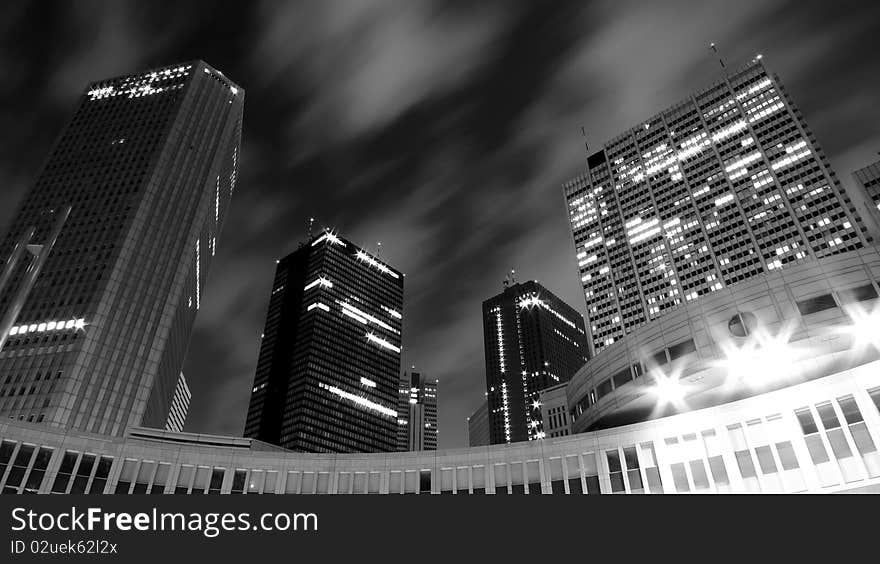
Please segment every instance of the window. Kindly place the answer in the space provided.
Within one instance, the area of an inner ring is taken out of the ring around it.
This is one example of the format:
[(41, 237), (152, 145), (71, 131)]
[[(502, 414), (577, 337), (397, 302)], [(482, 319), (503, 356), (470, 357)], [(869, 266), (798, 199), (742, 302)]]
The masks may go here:
[(25, 474), (35, 450), (34, 446), (21, 444), (15, 458), (3, 489), (3, 494), (13, 494), (18, 493), (18, 488), (22, 482)]
[(247, 474), (247, 470), (236, 470), (234, 473), (232, 486), (230, 492), (232, 494), (242, 494), (244, 491), (244, 487), (246, 480)]
[(653, 362), (659, 366), (668, 363), (667, 353), (666, 349), (662, 349), (664, 350), (659, 351), (652, 356)]
[(696, 352), (696, 346), (692, 338), (669, 347), (669, 356), (671, 361), (674, 361), (688, 354)]
[(431, 470), (421, 470), (419, 474), (419, 489), (420, 493), (431, 493)]
[(762, 474), (767, 475), (776, 473), (777, 469), (770, 446), (763, 446), (756, 447), (755, 451), (758, 459), (758, 461)]
[(683, 463), (676, 463), (671, 465), (671, 468), (673, 476), (673, 481), (677, 492), (681, 493), (690, 491), (690, 487), (688, 481), (685, 467)]
[(597, 399), (600, 399), (608, 394), (612, 391), (612, 383), (610, 379), (608, 379), (599, 384), (597, 388)]
[(838, 293), (841, 303), (849, 303), (872, 300), (878, 298), (878, 294), (872, 283), (866, 285), (839, 291)]
[(103, 494), (105, 489), (110, 470), (113, 463), (113, 458), (102, 456), (99, 460), (88, 494)]
[(852, 452), (848, 444), (835, 411), (831, 402), (823, 402), (816, 405), (816, 408), (826, 432), (832, 451), (838, 460), (848, 458), (852, 456)]
[(38, 493), (44, 477), (45, 472), (53, 453), (53, 449), (49, 448), (41, 447), (37, 454), (32, 468), (27, 480), (23, 493), (30, 494), (34, 494)]
[(831, 294), (825, 294), (823, 295), (795, 302), (802, 316), (803, 315), (807, 315), (823, 311), (837, 307), (835, 300)]
[(644, 491), (640, 471), (639, 460), (635, 446), (624, 448), (624, 459), (627, 471), (627, 476), (632, 494), (633, 493), (643, 493)]
[(857, 404), (852, 395), (848, 395), (837, 399), (839, 405), (849, 428), (857, 448), (863, 456), (877, 450), (864, 422)]
[(174, 494), (186, 494), (189, 492), (189, 488), (193, 478), (193, 467), (188, 465), (182, 465), (179, 472), (177, 480), (177, 484)]
[(74, 469), (79, 453), (71, 451), (66, 451), (51, 490), (52, 493), (66, 493), (68, 484)]
[(625, 489), (619, 452), (616, 450), (608, 450), (606, 454), (612, 491), (614, 493), (623, 492)]
[(96, 458), (96, 455), (84, 454), (77, 470), (73, 485), (70, 491), (71, 494), (84, 494), (93, 469)]
[(800, 467), (799, 466), (792, 444), (788, 441), (775, 444), (777, 449), (782, 467), (785, 471), (797, 469)]
[(809, 408), (802, 408), (795, 411), (798, 420), (800, 423), (813, 464), (817, 465), (826, 462), (830, 460), (818, 433), (818, 428), (812, 415)]
[(611, 379), (613, 380), (615, 389), (620, 387), (624, 385), (632, 380), (632, 376), (629, 367), (627, 367), (613, 375)]

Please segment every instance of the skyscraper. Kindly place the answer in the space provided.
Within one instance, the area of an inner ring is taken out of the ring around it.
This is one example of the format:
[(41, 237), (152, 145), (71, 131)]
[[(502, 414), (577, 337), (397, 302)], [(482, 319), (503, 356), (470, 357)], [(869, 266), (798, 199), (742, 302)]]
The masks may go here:
[(564, 185), (586, 304), (591, 345), (595, 354), (639, 326), (662, 315), (667, 310), (740, 281), (809, 258), (818, 258), (862, 247), (871, 240), (855, 207), (841, 186), (803, 118), (776, 76), (769, 74), (760, 58), (605, 143), (602, 149), (587, 158), (587, 172)]
[[(164, 427), (188, 345), (191, 328), (201, 304), (202, 290), (236, 181), (244, 91), (201, 60), (95, 82), (87, 87), (68, 126), (64, 129), (0, 245), (0, 257), (11, 257), (8, 281), (0, 291), (0, 377), (0, 416), (44, 422), (71, 429), (119, 435), (130, 425)], [(37, 258), (25, 261), (24, 245)]]
[(165, 430), (177, 432), (182, 432), (184, 427), (191, 399), (191, 393), (183, 372), (181, 372), (175, 389), (165, 426)]
[(503, 292), (483, 303), (484, 346), (490, 438), (492, 445), (544, 438), (539, 398), (540, 390), (567, 381), (588, 359), (588, 345), (582, 316), (556, 296), (535, 281), (507, 285)]
[(438, 434), (437, 391), (439, 381), (430, 379), (424, 374), (413, 370), (409, 373), (405, 372), (400, 381), (398, 404), (398, 426), (397, 439), (399, 451), (410, 451), (437, 450)]
[(384, 452), (397, 450), (398, 391), (399, 387), (403, 293), (403, 274), (352, 243), (328, 231), (310, 240), (278, 263), (273, 284), (245, 428), (245, 436), (299, 451), (312, 452)]
[(491, 445), (489, 433), (488, 404), (484, 400), (471, 416), (467, 418), (468, 428), (468, 443), (470, 447), (479, 446)]
[(855, 179), (868, 196), (875, 209), (880, 210), (880, 160), (866, 167), (855, 171), (853, 175)]

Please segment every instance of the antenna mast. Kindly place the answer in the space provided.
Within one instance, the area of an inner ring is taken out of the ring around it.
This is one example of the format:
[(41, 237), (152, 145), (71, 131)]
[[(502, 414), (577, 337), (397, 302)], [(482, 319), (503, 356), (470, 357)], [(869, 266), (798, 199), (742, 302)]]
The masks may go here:
[(725, 63), (724, 63), (723, 59), (719, 53), (715, 43), (713, 42), (714, 43), (710, 43), (710, 48), (713, 52), (714, 54), (718, 56), (718, 60), (722, 68), (722, 69), (726, 69)]

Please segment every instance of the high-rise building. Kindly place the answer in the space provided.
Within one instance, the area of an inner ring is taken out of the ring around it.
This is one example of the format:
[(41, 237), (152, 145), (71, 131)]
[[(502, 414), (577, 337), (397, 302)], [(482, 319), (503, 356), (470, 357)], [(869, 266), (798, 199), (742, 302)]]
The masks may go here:
[(183, 372), (181, 372), (176, 386), (168, 416), (164, 427), (166, 431), (182, 432), (184, 427), (191, 399), (191, 393)]
[(867, 195), (876, 210), (880, 210), (880, 160), (866, 167), (855, 171), (853, 175), (855, 179)]
[(588, 359), (588, 347), (583, 316), (535, 281), (507, 284), (503, 292), (483, 303), (484, 344), (486, 368), (486, 382), (491, 444), (507, 443), (544, 438), (539, 398), (542, 389), (567, 381)]
[(438, 383), (437, 379), (430, 379), (424, 374), (413, 370), (409, 373), (405, 372), (400, 381), (398, 404), (398, 427), (397, 438), (399, 451), (410, 451), (437, 450), (438, 434), (437, 393)]
[(384, 452), (397, 450), (398, 391), (399, 386), (404, 275), (354, 244), (328, 231), (311, 239), (278, 263), (273, 284), (245, 428), (245, 436), (294, 450), (308, 452)]
[(484, 400), (474, 413), (467, 419), (468, 427), (468, 443), (470, 447), (491, 445), (489, 431), (488, 404)]
[[(0, 417), (43, 422), (68, 429), (120, 435), (131, 425), (165, 427), (212, 259), (236, 181), (244, 91), (206, 63), (195, 61), (92, 83), (86, 88), (67, 127), (62, 131), (0, 245), (0, 257), (10, 257), (0, 289)], [(25, 248), (36, 257), (27, 262)]]
[(596, 354), (637, 327), (659, 317), (672, 308), (741, 281), (807, 259), (815, 259), (863, 247), (872, 240), (853, 203), (840, 184), (808, 126), (779, 81), (758, 59), (614, 138), (587, 159), (587, 172), (564, 185), (580, 274), (585, 294), (592, 354)]

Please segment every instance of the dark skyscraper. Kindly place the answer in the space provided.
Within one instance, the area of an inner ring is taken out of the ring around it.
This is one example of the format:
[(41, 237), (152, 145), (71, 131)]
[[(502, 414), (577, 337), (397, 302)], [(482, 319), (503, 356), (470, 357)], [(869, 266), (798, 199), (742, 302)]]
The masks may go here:
[(541, 390), (568, 380), (588, 360), (588, 347), (583, 316), (535, 281), (508, 285), (502, 293), (482, 303), (489, 425), (491, 444), (516, 442), (544, 438), (539, 396)]
[(468, 443), (470, 447), (490, 445), (488, 410), (487, 401), (483, 401), (474, 413), (467, 419), (468, 429)]
[[(236, 181), (244, 92), (220, 73), (200, 60), (90, 84), (80, 99), (72, 119), (60, 136), (0, 245), (0, 257), (18, 257), (7, 283), (0, 290), (0, 325), (7, 338), (0, 354), (0, 416), (48, 423), (70, 429), (119, 435), (131, 424), (164, 428), (186, 352), (192, 326), (201, 303), (202, 290)], [(29, 242), (34, 262), (14, 250)], [(61, 226), (55, 239), (52, 229)]]
[(278, 262), (274, 279), (245, 428), (245, 436), (299, 451), (312, 452), (384, 452), (397, 450), (398, 403), (403, 295), (403, 274), (348, 241), (326, 231)]
[(580, 274), (586, 301), (592, 351), (595, 355), (637, 327), (663, 315), (668, 310), (741, 281), (800, 261), (816, 259), (859, 248), (872, 241), (861, 216), (841, 185), (805, 121), (779, 81), (758, 59), (605, 143), (602, 149), (587, 158), (587, 173), (564, 184)]
[(423, 373), (412, 371), (404, 374), (400, 381), (398, 405), (398, 450), (405, 451), (437, 450), (438, 436), (438, 425), (437, 398), (438, 380), (430, 379)]

